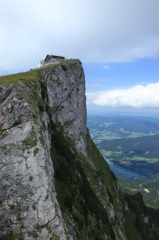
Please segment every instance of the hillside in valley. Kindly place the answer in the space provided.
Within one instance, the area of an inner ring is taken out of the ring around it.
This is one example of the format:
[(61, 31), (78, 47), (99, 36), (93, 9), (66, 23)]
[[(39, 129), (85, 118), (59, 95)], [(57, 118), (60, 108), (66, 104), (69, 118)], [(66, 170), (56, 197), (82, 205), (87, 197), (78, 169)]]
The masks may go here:
[(137, 192), (132, 196), (120, 190), (115, 176), (92, 140), (86, 125), (87, 119), (85, 89), (85, 78), (82, 63), (78, 60), (67, 60), (60, 63), (27, 72), (0, 77), (0, 192), (0, 239), (5, 240), (29, 240), (36, 239), (63, 240), (67, 239), (114, 240), (144, 240), (158, 239), (159, 236), (149, 217), (141, 194)]
[(102, 117), (90, 116), (88, 118), (88, 126), (90, 130), (91, 135), (98, 148), (102, 153), (104, 157), (109, 158), (109, 162), (110, 161), (121, 168), (134, 172), (147, 177), (151, 177), (158, 176), (159, 172), (159, 152), (158, 148), (159, 144), (159, 127), (158, 118), (143, 117), (125, 116)]

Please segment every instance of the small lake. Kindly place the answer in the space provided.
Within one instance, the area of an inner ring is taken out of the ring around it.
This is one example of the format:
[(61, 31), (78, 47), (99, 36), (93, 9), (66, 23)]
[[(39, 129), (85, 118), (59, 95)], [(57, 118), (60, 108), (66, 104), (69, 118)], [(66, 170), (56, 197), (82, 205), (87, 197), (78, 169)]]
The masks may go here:
[(115, 174), (116, 174), (123, 178), (127, 178), (132, 181), (137, 177), (143, 178), (144, 176), (124, 169), (115, 165), (111, 162), (110, 162), (108, 158), (104, 157), (108, 164), (109, 164), (110, 168), (114, 173)]
[[(146, 176), (144, 176), (131, 171), (129, 171), (116, 165), (109, 161), (109, 159), (103, 156), (109, 165), (111, 170), (113, 171), (113, 173), (118, 175), (123, 178), (126, 178), (132, 181), (137, 177), (138, 177), (142, 178)], [(92, 139), (96, 139), (96, 136), (92, 134), (90, 134)]]

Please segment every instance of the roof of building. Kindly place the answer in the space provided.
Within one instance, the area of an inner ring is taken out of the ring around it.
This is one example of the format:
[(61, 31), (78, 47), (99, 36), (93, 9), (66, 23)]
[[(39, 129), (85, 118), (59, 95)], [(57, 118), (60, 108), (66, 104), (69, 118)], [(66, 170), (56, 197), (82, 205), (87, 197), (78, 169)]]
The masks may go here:
[(65, 59), (65, 57), (61, 56), (51, 55), (47, 55), (45, 59), (44, 60), (44, 61), (48, 60), (52, 58), (63, 59)]

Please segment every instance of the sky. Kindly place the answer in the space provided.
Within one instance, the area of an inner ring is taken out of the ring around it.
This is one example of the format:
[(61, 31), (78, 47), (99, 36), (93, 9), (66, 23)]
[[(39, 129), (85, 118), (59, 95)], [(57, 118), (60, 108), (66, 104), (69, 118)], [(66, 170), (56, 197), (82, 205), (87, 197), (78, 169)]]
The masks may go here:
[(93, 0), (57, 0), (13, 0), (0, 0), (0, 76), (8, 74), (26, 71), (37, 67), (38, 60), (43, 60), (47, 54), (61, 55), (67, 58), (77, 58), (81, 60), (85, 71), (86, 83), (87, 111), (94, 114), (113, 112), (119, 112), (136, 114), (159, 115), (159, 0), (101, 0), (97, 1)]

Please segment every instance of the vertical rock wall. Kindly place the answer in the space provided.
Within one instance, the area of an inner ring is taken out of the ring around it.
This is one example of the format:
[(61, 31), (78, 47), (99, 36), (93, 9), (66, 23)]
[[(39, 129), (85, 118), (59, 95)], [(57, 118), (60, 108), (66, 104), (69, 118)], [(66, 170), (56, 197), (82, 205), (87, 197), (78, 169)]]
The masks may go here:
[(85, 136), (87, 132), (86, 124), (87, 120), (86, 106), (85, 87), (85, 78), (83, 68), (81, 63), (78, 59), (64, 64), (60, 65), (55, 68), (47, 69), (42, 72), (42, 77), (45, 82), (47, 86), (48, 98), (48, 103), (50, 107), (54, 110), (54, 122), (59, 121), (64, 128), (66, 136), (71, 137), (75, 141), (77, 150), (82, 153), (86, 155), (86, 143)]
[(33, 121), (33, 117), (34, 111), (32, 107), (28, 102), (31, 92), (31, 88), (27, 87), (24, 83), (20, 82), (16, 87), (5, 88), (0, 92), (1, 96), (0, 109), (0, 129), (1, 133), (0, 138), (0, 240), (8, 236), (23, 236), (24, 239), (30, 240), (35, 237), (38, 239), (50, 239), (57, 236), (61, 239), (66, 239), (65, 229), (60, 209), (56, 198), (56, 194), (54, 184), (54, 174), (52, 162), (50, 155), (50, 137), (48, 131), (48, 118), (45, 112), (42, 114), (37, 116), (37, 122)]
[[(98, 150), (94, 148), (92, 140), (86, 141), (87, 130), (86, 126), (87, 116), (86, 112), (85, 79), (82, 65), (79, 60), (72, 60), (37, 70), (38, 79), (24, 81), (20, 81), (16, 84), (0, 88), (0, 191), (0, 240), (8, 236), (23, 236), (23, 239), (30, 240), (34, 238), (41, 239), (76, 239), (76, 229), (79, 223), (75, 223), (72, 216), (65, 216), (65, 222), (61, 213), (55, 189), (53, 164), (50, 155), (51, 139), (52, 129), (50, 129), (51, 121), (58, 126), (62, 127), (62, 131), (65, 139), (71, 138), (74, 141), (77, 154), (73, 153), (75, 158), (76, 163), (79, 168), (73, 172), (81, 187), (85, 188), (84, 181), (94, 198), (104, 211), (108, 220), (108, 225), (111, 229), (112, 236), (116, 236), (116, 239), (126, 239), (123, 227), (120, 206), (113, 206), (113, 197), (116, 205), (118, 201), (118, 193), (116, 187), (116, 182), (112, 178), (108, 167), (102, 158)], [(91, 222), (90, 232), (96, 227), (97, 232), (99, 227), (92, 225), (96, 222), (101, 227), (106, 220), (105, 218), (102, 223), (101, 219), (95, 219), (96, 214), (93, 213), (94, 209), (86, 217)], [(112, 239), (109, 235), (110, 228), (101, 233), (107, 239)], [(78, 189), (76, 199), (79, 194), (87, 196), (85, 189)], [(106, 177), (104, 183), (98, 171), (105, 171)], [(83, 219), (83, 208), (80, 213), (74, 209), (75, 214), (81, 214), (80, 218)], [(110, 187), (113, 194), (107, 192)], [(81, 202), (85, 203), (86, 199), (82, 198)], [(100, 159), (101, 167), (97, 164)], [(70, 222), (71, 227), (65, 225)], [(77, 233), (81, 234), (79, 228)], [(110, 185), (107, 188), (106, 183)], [(83, 175), (79, 175), (81, 171)], [(87, 152), (89, 155), (87, 159)]]

